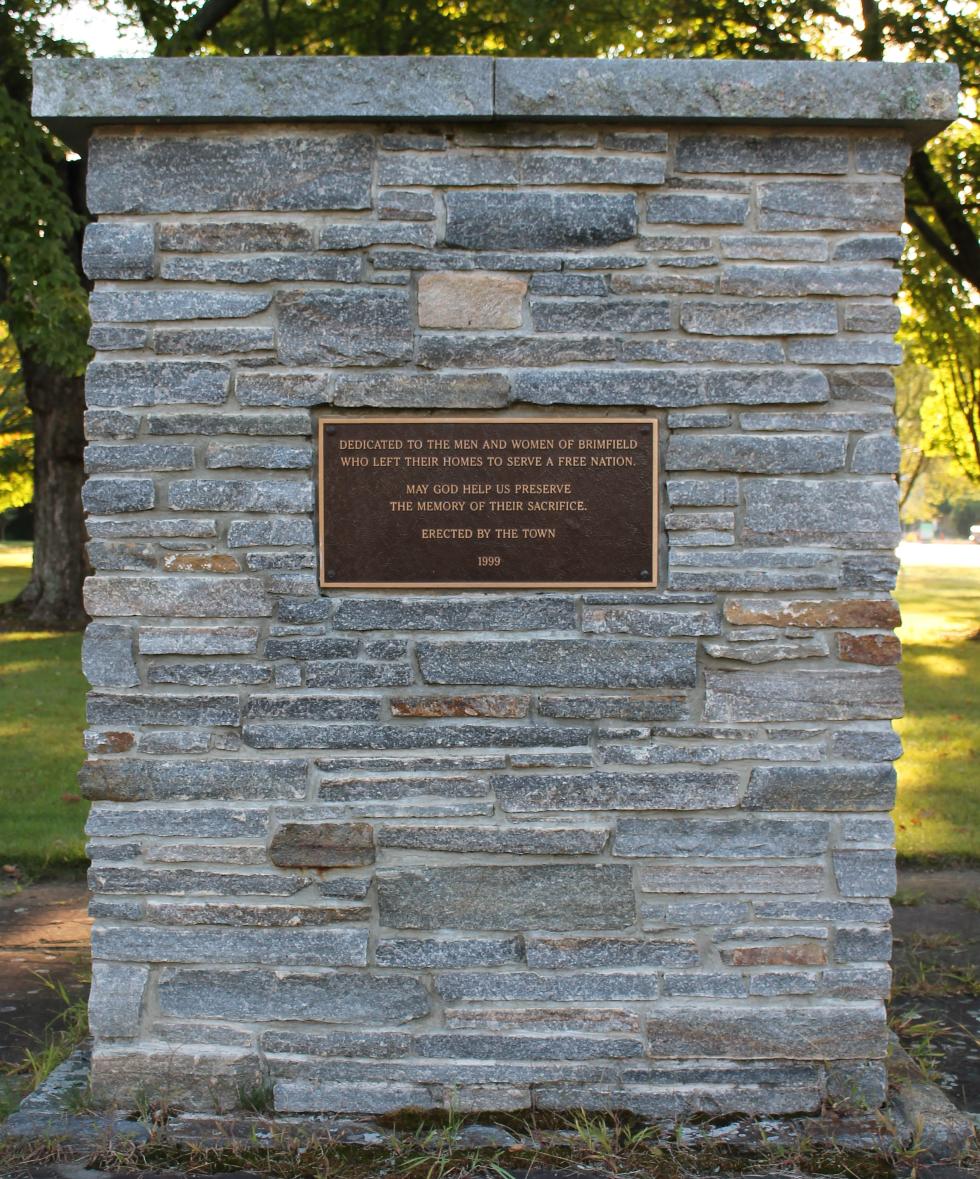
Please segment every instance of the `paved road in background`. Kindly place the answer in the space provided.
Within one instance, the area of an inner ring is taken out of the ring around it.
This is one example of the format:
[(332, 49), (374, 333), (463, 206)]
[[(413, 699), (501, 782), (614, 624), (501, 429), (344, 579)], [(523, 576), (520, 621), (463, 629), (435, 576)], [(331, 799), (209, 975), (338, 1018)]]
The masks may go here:
[(915, 542), (903, 541), (896, 550), (901, 563), (906, 566), (936, 566), (980, 569), (980, 544), (948, 542)]

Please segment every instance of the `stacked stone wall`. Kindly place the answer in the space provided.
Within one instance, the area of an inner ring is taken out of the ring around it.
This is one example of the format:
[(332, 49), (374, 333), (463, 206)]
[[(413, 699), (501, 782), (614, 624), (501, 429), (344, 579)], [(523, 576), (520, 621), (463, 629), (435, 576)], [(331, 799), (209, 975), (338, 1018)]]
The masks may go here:
[[(889, 722), (901, 709), (894, 586), (897, 527), (892, 373), (907, 144), (901, 130), (434, 122), (99, 128), (90, 144), (85, 265), (94, 283), (87, 397), (89, 550), (96, 573), (87, 586), (88, 761), (81, 775), (92, 809), (95, 1091), (121, 1103), (148, 1087), (187, 1105), (228, 1107), (267, 1084), (279, 1111), (611, 1107), (658, 1115), (809, 1110), (828, 1099), (877, 1104), (883, 1098), (896, 742)], [(315, 572), (313, 427), (319, 413), (429, 412), (634, 414), (659, 420), (663, 476), (659, 588), (653, 591), (322, 592)]]

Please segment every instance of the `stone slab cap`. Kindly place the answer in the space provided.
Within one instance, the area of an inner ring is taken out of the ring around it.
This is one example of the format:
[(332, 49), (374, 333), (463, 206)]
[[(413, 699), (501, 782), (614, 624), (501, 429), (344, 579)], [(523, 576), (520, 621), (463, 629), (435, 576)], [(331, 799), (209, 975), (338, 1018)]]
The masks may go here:
[(46, 60), (34, 63), (33, 114), (72, 147), (82, 149), (93, 127), (102, 124), (357, 120), (361, 119), (454, 120), (617, 120), (732, 124), (890, 126), (904, 129), (913, 144), (922, 143), (957, 116), (958, 72), (952, 64), (615, 59), (496, 59), (488, 57), (323, 57), (88, 59)]

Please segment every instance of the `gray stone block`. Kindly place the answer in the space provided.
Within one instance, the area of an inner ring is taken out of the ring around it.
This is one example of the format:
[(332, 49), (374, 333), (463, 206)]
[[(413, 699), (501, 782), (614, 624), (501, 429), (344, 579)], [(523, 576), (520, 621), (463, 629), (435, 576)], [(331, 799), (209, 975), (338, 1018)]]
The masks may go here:
[(85, 448), (85, 467), (89, 474), (119, 471), (175, 471), (192, 469), (194, 465), (194, 446), (187, 444), (134, 443), (109, 444), (94, 443)]
[[(821, 819), (775, 820), (748, 817), (741, 819), (702, 819), (688, 816), (682, 819), (658, 818), (622, 819), (618, 821), (612, 851), (616, 856), (694, 856), (712, 858), (742, 857), (815, 856), (826, 850), (829, 839), (829, 823)], [(784, 809), (773, 805), (770, 809)]]
[(220, 405), (226, 400), (230, 383), (230, 367), (217, 362), (185, 361), (97, 361), (88, 366), (85, 383), (87, 405), (96, 407), (147, 406), (165, 404), (197, 404)]
[(446, 245), (470, 248), (559, 249), (610, 245), (634, 237), (636, 230), (636, 209), (634, 196), (601, 193), (452, 191), (446, 194), (447, 219), (445, 237)]
[(585, 866), (558, 864), (529, 865), (479, 866), (382, 870), (377, 875), (379, 917), (383, 926), (407, 929), (490, 929), (501, 930), (550, 929), (557, 930), (625, 928), (634, 921), (634, 900), (630, 868), (613, 865)]
[(240, 626), (190, 627), (171, 626), (159, 627), (140, 627), (138, 641), (138, 648), (141, 654), (177, 655), (212, 655), (251, 654), (256, 650), (259, 632), (257, 627)]
[(89, 310), (93, 321), (133, 322), (231, 318), (247, 317), (264, 310), (271, 301), (271, 293), (215, 292), (187, 289), (177, 291), (149, 289), (122, 289), (115, 290), (97, 289), (89, 298)]
[(690, 973), (667, 973), (664, 977), (664, 995), (671, 998), (677, 997), (714, 998), (744, 998), (748, 993), (745, 977), (731, 972), (692, 972)]
[(84, 588), (86, 611), (93, 616), (195, 617), (199, 618), (267, 616), (272, 613), (272, 603), (266, 595), (262, 581), (258, 578), (217, 576), (179, 576), (170, 574), (165, 577), (113, 576), (97, 576), (87, 580)]
[(564, 273), (538, 273), (532, 277), (529, 288), (532, 295), (594, 296), (601, 297), (608, 293), (607, 277), (601, 275)]
[(687, 810), (723, 808), (737, 805), (738, 775), (731, 771), (680, 770), (667, 773), (640, 773), (605, 771), (577, 774), (524, 774), (494, 775), (492, 783), (500, 805), (505, 812), (532, 814), (537, 812), (579, 810)]
[(209, 871), (183, 868), (172, 870), (147, 870), (139, 868), (94, 865), (87, 874), (91, 891), (124, 894), (161, 894), (169, 896), (197, 895), (236, 896), (242, 894), (261, 896), (291, 896), (303, 889), (309, 882), (305, 877), (268, 873), (245, 873), (222, 871)]
[[(520, 336), (512, 333), (496, 334), (459, 334), (439, 333), (420, 336), (417, 348), (417, 362), (421, 368), (516, 366), (520, 365), (537, 367), (567, 364), (571, 362), (614, 359), (617, 349), (615, 340), (604, 336), (570, 334), (566, 336)], [(518, 380), (530, 374), (517, 374)], [(519, 391), (514, 398), (521, 399)]]
[(815, 235), (761, 234), (732, 234), (719, 237), (719, 247), (723, 257), (735, 259), (759, 259), (771, 261), (826, 261), (830, 253), (828, 242)]
[(239, 372), (236, 377), (235, 390), (239, 402), (244, 406), (286, 406), (309, 407), (325, 404), (331, 401), (329, 378), (325, 376), (309, 374), (249, 373)]
[(838, 364), (898, 365), (902, 362), (903, 352), (902, 346), (889, 340), (854, 340), (844, 337), (831, 340), (813, 340), (791, 341), (786, 345), (789, 360), (801, 363)]
[(355, 256), (324, 254), (290, 253), (241, 259), (188, 257), (163, 257), (160, 266), (160, 277), (165, 280), (186, 282), (257, 283), (295, 281), (338, 282), (356, 282), (361, 276), (362, 267), (360, 258)]
[(888, 1041), (883, 1007), (879, 1002), (843, 1007), (839, 1005), (812, 1006), (800, 1005), (781, 1007), (767, 1005), (763, 1008), (705, 1006), (675, 1007), (650, 1010), (647, 1030), (649, 1055), (662, 1058), (809, 1059), (813, 1060), (883, 1058)]
[(92, 836), (157, 835), (161, 837), (193, 835), (202, 838), (218, 838), (231, 840), (239, 838), (258, 837), (265, 838), (269, 819), (265, 809), (251, 809), (243, 807), (197, 806), (179, 808), (141, 807), (126, 800), (126, 805), (120, 806), (106, 802), (93, 802), (86, 826), (87, 833)]
[(175, 929), (96, 926), (93, 932), (93, 952), (95, 956), (121, 962), (225, 963), (282, 966), (308, 965), (323, 966), (365, 966), (367, 962), (368, 931), (359, 929)]
[(96, 324), (89, 327), (88, 344), (93, 348), (101, 351), (124, 350), (141, 350), (151, 346), (151, 329), (142, 327), (121, 326), (102, 324)]
[(155, 487), (152, 479), (133, 478), (94, 477), (86, 480), (82, 490), (82, 502), (86, 512), (97, 515), (144, 511), (152, 509), (155, 503)]
[(899, 234), (880, 234), (848, 238), (841, 241), (836, 245), (833, 255), (835, 260), (872, 261), (898, 261), (901, 257), (904, 247), (904, 238)]
[(831, 735), (831, 757), (850, 760), (892, 762), (902, 755), (902, 739), (888, 725), (877, 728), (836, 728)]
[(669, 193), (648, 196), (645, 219), (647, 223), (697, 225), (742, 225), (747, 221), (750, 200), (746, 197), (699, 193)]
[(704, 718), (711, 721), (758, 721), (891, 719), (902, 712), (901, 674), (895, 669), (856, 671), (818, 669), (807, 671), (706, 671)]
[(743, 805), (749, 808), (769, 810), (844, 811), (888, 810), (894, 805), (896, 781), (894, 768), (886, 764), (841, 764), (833, 766), (763, 766), (752, 769)]
[(655, 971), (560, 973), (540, 973), (513, 971), (457, 971), (436, 975), (436, 991), (444, 1001), (468, 1001), (521, 1000), (569, 1003), (598, 1001), (649, 1000), (659, 997), (659, 973)]
[(585, 634), (628, 634), (652, 637), (694, 637), (717, 634), (720, 629), (720, 619), (718, 613), (712, 610), (673, 609), (621, 606), (587, 606), (582, 609), (581, 629)]
[(723, 506), (732, 507), (738, 504), (738, 481), (733, 478), (703, 479), (680, 479), (674, 478), (667, 481), (667, 495), (671, 506), (678, 507), (682, 506), (705, 507)]
[(501, 937), (453, 938), (449, 937), (415, 938), (382, 937), (377, 942), (375, 958), (378, 965), (413, 969), (452, 968), (475, 966), (483, 967), (514, 964), (523, 960), (523, 944), (519, 937)]
[(280, 1113), (300, 1113), (323, 1112), (384, 1115), (407, 1109), (422, 1110), (442, 1108), (442, 1100), (437, 1090), (421, 1085), (408, 1084), (332, 1082), (328, 1081), (280, 1080), (273, 1085), (275, 1110)]
[(696, 940), (664, 937), (637, 937), (583, 936), (551, 937), (536, 935), (526, 939), (527, 964), (533, 969), (645, 968), (650, 967), (692, 967), (699, 965), (700, 957)]
[(837, 851), (833, 853), (833, 868), (838, 889), (843, 897), (890, 897), (895, 893), (897, 886), (894, 849), (877, 850), (855, 850)]
[(412, 352), (412, 328), (407, 295), (404, 291), (365, 289), (284, 292), (277, 299), (279, 323), (279, 356), (282, 363), (314, 364), (319, 363), (375, 365), (407, 360)]
[(689, 332), (725, 336), (738, 336), (818, 334), (835, 334), (838, 329), (837, 311), (833, 305), (824, 302), (795, 300), (786, 302), (774, 301), (754, 303), (683, 302), (681, 310), (681, 327)]
[(443, 748), (456, 748), (581, 746), (587, 743), (591, 731), (584, 727), (519, 724), (503, 726), (490, 723), (456, 724), (442, 723), (436, 732), (431, 726), (319, 724), (287, 723), (248, 723), (243, 730), (243, 741), (255, 749), (288, 749), (292, 748), (381, 750), (386, 749), (424, 749), (436, 744)]
[(620, 185), (632, 188), (662, 185), (665, 178), (665, 161), (658, 159), (632, 158), (626, 159), (597, 155), (564, 155), (556, 153), (526, 153), (523, 159), (520, 171), (521, 182), (526, 185)]
[(253, 469), (308, 469), (312, 467), (312, 448), (308, 445), (285, 445), (281, 443), (247, 444), (210, 443), (205, 450), (205, 465), (212, 469), (236, 468)]
[(86, 629), (82, 647), (82, 671), (92, 687), (107, 688), (120, 688), (133, 687), (141, 683), (133, 653), (133, 632), (130, 626), (93, 622)]
[(867, 435), (858, 439), (855, 444), (851, 462), (851, 472), (863, 474), (893, 474), (898, 471), (901, 457), (901, 450), (898, 440), (892, 433), (877, 435)]
[(843, 266), (809, 265), (763, 266), (746, 264), (725, 266), (722, 271), (720, 289), (722, 294), (758, 297), (824, 295), (893, 295), (899, 290), (900, 276), (894, 268), (881, 266)]
[(344, 973), (327, 970), (307, 973), (269, 970), (214, 971), (176, 968), (162, 970), (158, 985), (160, 1009), (162, 1016), (263, 1021), (299, 1020), (326, 1023), (397, 1024), (429, 1014), (430, 1002), (421, 981), (407, 976), (377, 975), (366, 972)]
[(343, 407), (478, 409), (490, 409), (504, 407), (509, 401), (509, 381), (506, 375), (494, 373), (418, 375), (387, 372), (363, 376), (343, 375), (338, 378), (333, 399), (335, 405)]
[(246, 511), (294, 514), (308, 513), (312, 508), (313, 490), (310, 482), (284, 479), (273, 480), (187, 479), (172, 481), (169, 488), (168, 501), (170, 508), (176, 510)]
[(323, 250), (344, 250), (361, 249), (376, 245), (407, 245), (432, 247), (434, 243), (434, 234), (431, 227), (409, 222), (402, 224), (395, 222), (377, 222), (373, 223), (339, 223), (321, 228), (318, 239), (319, 248)]
[(770, 865), (747, 863), (733, 859), (724, 865), (660, 864), (654, 867), (641, 868), (639, 872), (640, 887), (644, 892), (669, 895), (686, 894), (758, 894), (763, 897), (767, 895), (813, 895), (824, 887), (825, 871), (822, 863), (803, 865), (778, 864)]
[[(223, 759), (218, 758), (177, 760), (128, 759), (88, 759), (78, 775), (84, 797), (118, 802), (247, 799), (283, 800), (303, 798), (306, 792), (307, 769), (305, 760)], [(258, 822), (258, 816), (242, 811), (236, 815), (223, 812), (202, 814), (199, 807), (187, 812), (187, 819), (193, 824), (218, 823), (214, 835), (223, 836), (254, 830), (264, 833), (266, 824)], [(142, 810), (128, 823), (120, 816), (114, 820), (116, 827), (106, 832), (110, 817), (104, 810), (98, 823), (94, 823), (89, 833), (116, 833), (119, 826), (142, 833), (153, 819), (160, 818), (157, 812)], [(204, 830), (173, 830), (173, 824), (181, 825), (176, 812), (165, 828), (172, 834), (204, 834)]]
[(892, 548), (901, 536), (897, 516), (897, 496), (895, 484), (890, 480), (841, 480), (753, 479), (744, 485), (745, 513), (743, 536), (746, 541), (773, 545), (791, 543), (827, 543), (841, 547), (872, 548)]
[(541, 694), (538, 698), (538, 714), (543, 717), (548, 716), (575, 719), (615, 719), (635, 721), (670, 720), (686, 714), (686, 700), (684, 694), (667, 694), (649, 697), (641, 696), (591, 695), (551, 695)]
[(245, 707), (245, 716), (251, 719), (293, 719), (316, 720), (340, 719), (361, 720), (376, 720), (380, 711), (380, 701), (378, 697), (334, 696), (314, 695), (307, 693), (300, 695), (278, 694), (251, 694)]
[(574, 599), (566, 596), (542, 595), (496, 595), (492, 597), (453, 596), (429, 597), (402, 595), (364, 598), (340, 598), (332, 624), (336, 630), (368, 631), (373, 630), (397, 631), (520, 630), (550, 629), (574, 630), (576, 616)]
[(836, 931), (835, 942), (834, 961), (843, 963), (880, 961), (886, 962), (890, 959), (892, 951), (892, 938), (891, 931), (887, 926), (873, 927), (840, 928)]
[(677, 143), (675, 165), (678, 171), (692, 173), (812, 173), (835, 174), (847, 173), (849, 164), (849, 140), (843, 136), (785, 135), (769, 136), (715, 132), (681, 135)]
[(828, 379), (821, 371), (810, 369), (730, 369), (707, 370), (704, 376), (704, 392), (702, 398), (703, 403), (749, 405), (780, 403), (820, 403), (828, 400)]
[(573, 299), (531, 300), (531, 316), (535, 330), (541, 332), (644, 332), (669, 330), (671, 323), (670, 309), (667, 300), (616, 298), (604, 297), (597, 300), (577, 298)]
[(413, 1040), (415, 1054), (422, 1057), (454, 1057), (460, 1059), (526, 1060), (530, 1061), (553, 1060), (627, 1059), (643, 1055), (643, 1042), (635, 1038), (615, 1037), (591, 1038), (570, 1033), (529, 1036), (472, 1032), (449, 1031), (414, 1035)]
[(154, 276), (155, 255), (154, 226), (150, 223), (128, 222), (91, 222), (86, 226), (82, 254), (82, 264), (86, 276), (91, 279), (148, 279)]
[(428, 683), (590, 687), (683, 687), (694, 686), (694, 643), (615, 640), (594, 640), (586, 645), (574, 640), (542, 639), (534, 641), (420, 641), (416, 647), (423, 680)]
[(313, 231), (309, 226), (298, 222), (237, 220), (233, 221), (177, 222), (164, 223), (159, 226), (160, 250), (187, 253), (242, 253), (278, 251), (308, 250), (314, 246)]
[(263, 137), (252, 135), (160, 134), (137, 141), (108, 132), (94, 136), (89, 147), (87, 178), (87, 204), (93, 213), (247, 211), (252, 210), (361, 209), (370, 207), (374, 141), (370, 135), (326, 130)]
[(435, 201), (432, 192), (410, 190), (402, 191), (389, 189), (380, 191), (377, 202), (377, 213), (380, 220), (389, 220), (415, 222), (428, 222), (436, 220)]
[(92, 968), (92, 980), (88, 1004), (89, 1027), (93, 1035), (103, 1039), (131, 1039), (138, 1035), (145, 991), (149, 980), (149, 968), (141, 965), (124, 965), (118, 962), (94, 961)]
[(895, 230), (901, 225), (904, 215), (904, 197), (902, 185), (895, 181), (862, 182), (814, 181), (780, 181), (760, 184), (758, 192), (759, 207), (758, 226), (763, 230), (808, 229), (844, 230), (881, 228)]
[(291, 1055), (310, 1055), (322, 1058), (339, 1057), (351, 1057), (365, 1059), (388, 1059), (410, 1055), (413, 1039), (408, 1032), (381, 1031), (337, 1031), (307, 1032), (282, 1030), (262, 1032), (260, 1040), (264, 1052)]
[[(479, 826), (468, 825), (385, 824), (377, 828), (376, 840), (379, 847), (385, 847), (446, 852), (518, 855), (595, 855), (601, 852), (608, 840), (609, 830), (605, 827), (544, 827), (536, 825)], [(446, 965), (465, 965), (477, 963), (446, 963)]]
[(312, 524), (309, 520), (273, 518), (272, 519), (236, 520), (230, 523), (228, 533), (228, 548), (298, 546), (311, 548), (314, 542), (314, 534)]
[(898, 331), (901, 320), (900, 308), (891, 303), (858, 304), (849, 302), (844, 304), (844, 326), (847, 331), (888, 334), (893, 335)]
[(847, 440), (845, 436), (720, 434), (709, 435), (675, 434), (669, 440), (665, 466), (668, 471), (734, 471), (752, 474), (790, 474), (825, 473), (842, 469), (846, 458)]

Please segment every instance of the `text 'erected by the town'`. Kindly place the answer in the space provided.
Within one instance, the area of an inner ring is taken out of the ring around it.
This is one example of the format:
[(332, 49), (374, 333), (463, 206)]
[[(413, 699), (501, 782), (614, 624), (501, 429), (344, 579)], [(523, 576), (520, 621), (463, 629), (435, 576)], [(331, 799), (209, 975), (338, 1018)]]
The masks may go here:
[(657, 423), (644, 418), (404, 418), (322, 418), (319, 431), (318, 492), (321, 585), (328, 586), (496, 586), (653, 585), (656, 575)]

